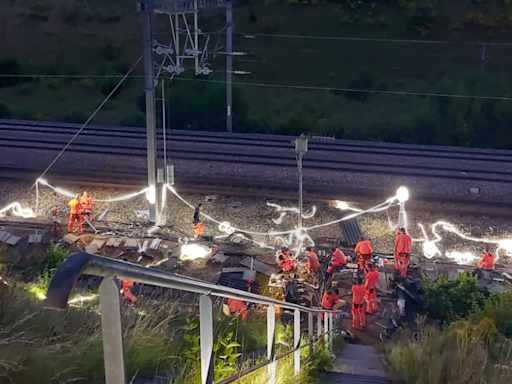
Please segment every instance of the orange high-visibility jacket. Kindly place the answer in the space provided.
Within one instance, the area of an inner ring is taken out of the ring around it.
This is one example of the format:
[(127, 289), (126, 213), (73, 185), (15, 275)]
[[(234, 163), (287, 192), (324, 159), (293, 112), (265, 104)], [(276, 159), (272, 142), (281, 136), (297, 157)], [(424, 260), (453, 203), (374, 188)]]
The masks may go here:
[(70, 214), (74, 215), (83, 213), (82, 212), (82, 206), (80, 202), (76, 199), (73, 199), (69, 201), (68, 205), (70, 208)]
[(284, 263), (290, 260), (290, 256), (291, 256), (289, 252), (285, 252), (281, 251), (278, 253), (277, 262), (279, 266), (280, 266)]
[(366, 289), (375, 289), (379, 279), (379, 274), (378, 270), (375, 269), (371, 271), (366, 275), (366, 281), (365, 283)]
[(243, 310), (247, 308), (242, 300), (235, 299), (233, 298), (229, 298), (228, 301), (228, 305), (231, 313), (235, 313)]
[(397, 253), (401, 253), (410, 254), (411, 252), (412, 239), (408, 234), (402, 233), (396, 237), (395, 241), (396, 251)]
[(495, 255), (491, 252), (485, 252), (481, 260), (478, 265), (478, 268), (483, 269), (494, 269), (495, 267)]
[(310, 270), (315, 271), (320, 268), (320, 264), (318, 258), (318, 257), (315, 252), (310, 251), (312, 252), (307, 252), (308, 259), (306, 264), (307, 268), (312, 269)]
[(347, 263), (347, 260), (345, 255), (341, 250), (337, 249), (333, 252), (332, 257), (332, 261), (335, 266), (342, 265)]
[(129, 290), (134, 284), (134, 282), (133, 281), (125, 280), (121, 280), (122, 285), (122, 289), (125, 290)]
[(364, 303), (364, 299), (365, 293), (366, 290), (364, 285), (353, 285), (352, 288), (353, 295), (352, 302), (354, 304), (362, 304)]
[(339, 300), (338, 296), (337, 296), (331, 292), (326, 292), (323, 294), (322, 301), (322, 307), (326, 309), (332, 309), (332, 308)]
[(355, 254), (360, 253), (360, 254), (369, 255), (373, 254), (373, 249), (370, 241), (366, 240), (358, 242), (355, 248)]
[(90, 195), (86, 196), (84, 196), (82, 195), (80, 202), (84, 210), (91, 210), (92, 208), (93, 203), (93, 199)]

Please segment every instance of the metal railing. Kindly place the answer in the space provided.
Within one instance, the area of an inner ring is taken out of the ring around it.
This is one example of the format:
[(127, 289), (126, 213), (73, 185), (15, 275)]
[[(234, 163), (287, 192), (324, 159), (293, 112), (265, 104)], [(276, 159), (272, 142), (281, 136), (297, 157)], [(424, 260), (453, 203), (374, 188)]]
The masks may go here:
[[(199, 304), (201, 372), (201, 384), (214, 384), (214, 358), (213, 307), (212, 296), (238, 299), (248, 302), (267, 305), (267, 360), (249, 369), (222, 381), (216, 384), (226, 384), (231, 383), (265, 367), (268, 369), (268, 383), (276, 384), (276, 361), (294, 353), (294, 374), (300, 373), (300, 350), (308, 346), (310, 357), (313, 352), (313, 343), (323, 337), (326, 344), (332, 347), (332, 335), (338, 327), (341, 317), (339, 312), (312, 309), (266, 297), (217, 285), (151, 268), (85, 253), (77, 253), (64, 261), (57, 271), (50, 284), (44, 304), (47, 308), (66, 309), (71, 291), (80, 275), (90, 275), (103, 277), (99, 290), (100, 310), (104, 355), (106, 384), (127, 384), (126, 373), (121, 315), (121, 302), (120, 291), (116, 279), (130, 280), (135, 282), (200, 294)], [(275, 335), (276, 329), (275, 306), (294, 311), (294, 342), (293, 349), (280, 356), (275, 355)], [(308, 342), (301, 346), (301, 312), (308, 312)], [(314, 319), (317, 315), (317, 332), (315, 338)]]

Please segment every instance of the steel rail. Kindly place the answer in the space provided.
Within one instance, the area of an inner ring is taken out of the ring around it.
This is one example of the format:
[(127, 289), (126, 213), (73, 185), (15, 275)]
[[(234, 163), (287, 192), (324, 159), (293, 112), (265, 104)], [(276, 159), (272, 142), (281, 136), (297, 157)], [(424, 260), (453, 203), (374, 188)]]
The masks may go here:
[[(389, 143), (374, 143), (359, 141), (338, 140), (334, 142), (325, 142), (319, 141), (310, 143), (310, 149), (324, 149), (342, 147), (368, 149), (376, 149), (394, 151), (403, 150), (412, 152), (408, 156), (414, 156), (414, 153), (421, 152), (444, 153), (457, 155), (462, 154), (467, 154), (473, 156), (507, 157), (512, 158), (511, 151), (499, 149), (492, 149), (472, 148), (462, 149), (455, 147), (426, 146)], [(279, 148), (289, 147), (294, 138), (289, 136), (266, 134), (230, 134), (219, 132), (189, 131), (171, 130), (174, 140), (182, 140), (188, 136), (193, 142), (201, 138), (206, 138), (208, 143), (213, 139), (217, 139), (239, 141), (251, 141), (255, 142), (250, 146), (268, 146), (268, 144), (282, 143), (287, 145), (279, 145)], [(25, 127), (34, 129), (39, 128), (49, 128), (53, 129), (49, 131), (39, 131), (46, 133), (52, 133), (54, 129), (68, 130), (70, 133), (80, 126), (76, 124), (60, 123), (51, 123), (11, 120), (0, 120), (0, 130), (5, 129), (10, 130), (10, 127), (17, 127), (18, 132), (20, 127)], [(91, 126), (83, 130), (94, 132), (97, 134), (112, 132), (137, 135), (137, 138), (145, 137), (144, 128), (130, 127)], [(265, 142), (269, 142), (262, 145), (258, 143)], [(114, 137), (121, 137), (117, 135)]]

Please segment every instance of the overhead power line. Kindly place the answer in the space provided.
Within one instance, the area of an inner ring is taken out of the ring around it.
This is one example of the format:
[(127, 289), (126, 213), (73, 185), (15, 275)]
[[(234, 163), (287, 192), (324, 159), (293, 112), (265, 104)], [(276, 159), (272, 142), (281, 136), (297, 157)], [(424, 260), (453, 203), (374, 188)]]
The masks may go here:
[[(340, 87), (333, 87), (313, 86), (286, 84), (276, 84), (252, 82), (233, 82), (233, 84), (244, 86), (265, 87), (265, 88), (306, 90), (325, 91), (332, 91), (358, 93), (378, 94), (404, 96), (433, 97), (473, 99), (507, 101), (512, 101), (512, 97), (500, 96), (490, 96), (444, 93), (420, 92), (398, 91), (375, 90), (367, 89), (359, 89)], [(77, 75), (45, 75), (37, 74), (35, 75), (0, 75), (0, 77), (31, 78), (43, 77), (52, 78), (73, 78), (77, 79), (94, 78), (145, 78), (141, 75)], [(219, 80), (197, 79), (173, 77), (173, 80), (195, 82), (201, 82), (219, 84), (225, 84), (225, 81)]]

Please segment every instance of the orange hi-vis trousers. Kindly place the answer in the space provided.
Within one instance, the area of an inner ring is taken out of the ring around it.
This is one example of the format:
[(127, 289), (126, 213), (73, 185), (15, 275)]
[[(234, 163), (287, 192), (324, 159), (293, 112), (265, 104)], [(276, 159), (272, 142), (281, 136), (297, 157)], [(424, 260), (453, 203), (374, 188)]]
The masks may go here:
[(362, 271), (363, 270), (368, 266), (366, 265), (372, 261), (371, 259), (372, 255), (370, 254), (360, 254), (359, 257), (358, 261), (359, 267)]
[(372, 315), (373, 311), (378, 311), (378, 307), (377, 294), (376, 288), (371, 288), (373, 289), (368, 289), (365, 293), (365, 299), (367, 307), (367, 313)]
[(364, 303), (358, 304), (353, 303), (352, 306), (352, 315), (353, 319), (352, 324), (354, 329), (357, 329), (360, 325), (363, 329), (366, 325), (366, 322), (364, 310)]
[(396, 254), (399, 259), (399, 268), (401, 273), (401, 277), (404, 278), (406, 277), (407, 273), (408, 266), (410, 261), (410, 254), (403, 253), (399, 253), (397, 254)]
[(196, 239), (200, 236), (202, 236), (205, 232), (204, 226), (203, 226), (202, 222), (200, 222), (196, 224), (193, 224), (194, 234), (194, 238)]
[(72, 234), (75, 222), (76, 221), (77, 222), (78, 232), (78, 233), (80, 236), (83, 232), (83, 219), (82, 215), (78, 214), (70, 214), (68, 229), (68, 232)]

